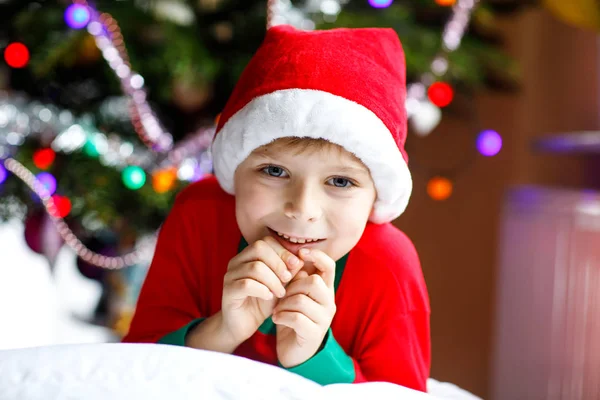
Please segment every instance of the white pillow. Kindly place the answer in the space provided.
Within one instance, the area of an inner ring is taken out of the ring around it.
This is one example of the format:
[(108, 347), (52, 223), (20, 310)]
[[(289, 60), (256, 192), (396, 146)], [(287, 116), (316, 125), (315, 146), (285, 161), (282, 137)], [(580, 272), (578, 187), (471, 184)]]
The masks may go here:
[(388, 383), (369, 383), (357, 385), (332, 385), (324, 387), (277, 367), (230, 355), (174, 346), (147, 344), (78, 344), (0, 351), (0, 393), (3, 400), (52, 400), (83, 399), (89, 400), (178, 399), (250, 400), (255, 399), (299, 400), (336, 399), (381, 399), (428, 400), (436, 398), (430, 395)]

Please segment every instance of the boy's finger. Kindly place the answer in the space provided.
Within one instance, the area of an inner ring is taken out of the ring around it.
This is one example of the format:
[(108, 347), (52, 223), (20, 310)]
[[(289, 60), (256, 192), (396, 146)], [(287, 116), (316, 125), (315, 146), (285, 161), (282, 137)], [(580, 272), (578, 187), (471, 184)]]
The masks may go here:
[(336, 266), (335, 261), (322, 251), (317, 249), (302, 248), (299, 252), (300, 256), (306, 261), (312, 261), (314, 265), (320, 272), (320, 274), (328, 288), (334, 288), (335, 270)]
[(231, 297), (236, 300), (243, 300), (248, 297), (252, 297), (261, 298), (265, 300), (269, 300), (273, 299), (273, 293), (263, 284), (255, 280), (248, 278), (235, 280), (232, 285)]
[(276, 252), (269, 243), (263, 240), (258, 240), (247, 248), (247, 252), (245, 249), (244, 260), (249, 261), (253, 260), (257, 261), (261, 261), (271, 269), (277, 276), (281, 282), (287, 283), (293, 278), (293, 274), (288, 269), (286, 264)]
[(327, 319), (322, 306), (309, 297), (302, 294), (299, 294), (287, 297), (279, 301), (279, 302), (273, 311), (274, 314), (278, 314), (282, 312), (297, 312), (303, 315), (309, 319), (314, 323), (318, 325), (324, 325)]
[(230, 276), (231, 281), (233, 281), (250, 278), (268, 287), (274, 295), (281, 298), (285, 295), (285, 289), (280, 280), (273, 270), (267, 266), (263, 261), (251, 261), (244, 264), (238, 269), (228, 272)]
[(328, 291), (329, 289), (320, 275), (315, 274), (308, 277), (308, 276), (304, 279), (292, 281), (286, 288), (286, 297), (290, 297), (301, 294), (307, 296), (319, 304), (324, 306), (331, 302)]
[(273, 322), (278, 325), (283, 325), (288, 327), (294, 330), (296, 334), (302, 337), (309, 337), (311, 333), (318, 329), (318, 325), (301, 313), (297, 312), (289, 311), (283, 311), (273, 315)]
[(263, 239), (275, 252), (285, 263), (293, 276), (301, 269), (303, 265), (303, 261), (280, 244), (277, 240), (270, 236), (268, 236)]

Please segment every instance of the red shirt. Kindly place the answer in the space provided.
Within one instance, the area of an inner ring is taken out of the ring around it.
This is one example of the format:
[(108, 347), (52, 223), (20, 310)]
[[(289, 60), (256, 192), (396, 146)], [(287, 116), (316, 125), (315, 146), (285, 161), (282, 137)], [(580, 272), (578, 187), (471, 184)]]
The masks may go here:
[[(368, 223), (358, 244), (336, 264), (335, 298), (337, 310), (322, 350), (306, 362), (290, 370), (322, 384), (374, 381), (387, 381), (425, 392), (430, 367), (430, 310), (428, 296), (417, 253), (411, 241), (399, 230), (389, 223), (379, 225)], [(170, 214), (161, 229), (152, 264), (141, 291), (134, 318), (124, 342), (156, 342), (183, 345), (187, 331), (202, 320), (220, 311), (223, 280), (229, 262), (246, 244), (239, 230), (235, 217), (235, 197), (224, 192), (213, 177), (190, 185), (180, 193)], [(234, 354), (277, 365), (275, 346), (275, 327), (269, 318), (252, 337), (237, 348)]]

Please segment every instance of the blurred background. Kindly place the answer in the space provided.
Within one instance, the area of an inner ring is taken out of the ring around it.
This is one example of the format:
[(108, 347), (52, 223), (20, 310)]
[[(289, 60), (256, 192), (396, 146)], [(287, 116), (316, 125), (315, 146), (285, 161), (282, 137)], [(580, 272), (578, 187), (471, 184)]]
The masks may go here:
[[(270, 2), (274, 24), (287, 23), (305, 29), (378, 26), (395, 28), (403, 43), (407, 59), (409, 131), (407, 146), (415, 188), (407, 211), (394, 223), (409, 235), (419, 252), (430, 295), (433, 356), (432, 377), (458, 385), (486, 399), (599, 399), (600, 395), (600, 105), (600, 6), (595, 0), (282, 0)], [(156, 233), (181, 188), (211, 173), (210, 144), (216, 121), (241, 72), (265, 35), (267, 0), (99, 0), (95, 2), (48, 0), (0, 0), (0, 305), (0, 349), (64, 343), (118, 341), (127, 330), (152, 254)]]

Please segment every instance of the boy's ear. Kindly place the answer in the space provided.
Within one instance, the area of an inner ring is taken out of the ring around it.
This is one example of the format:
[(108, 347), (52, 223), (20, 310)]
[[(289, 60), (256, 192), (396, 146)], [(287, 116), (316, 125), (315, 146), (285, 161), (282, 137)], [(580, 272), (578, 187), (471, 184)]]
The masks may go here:
[(369, 216), (369, 220), (372, 221), (374, 217), (375, 211), (375, 205), (378, 197), (376, 191), (375, 195), (375, 199), (374, 197), (373, 202), (371, 207), (371, 211)]
[(375, 202), (373, 202), (373, 206), (371, 207), (371, 211), (369, 217), (369, 221), (372, 221), (374, 217), (375, 209)]

